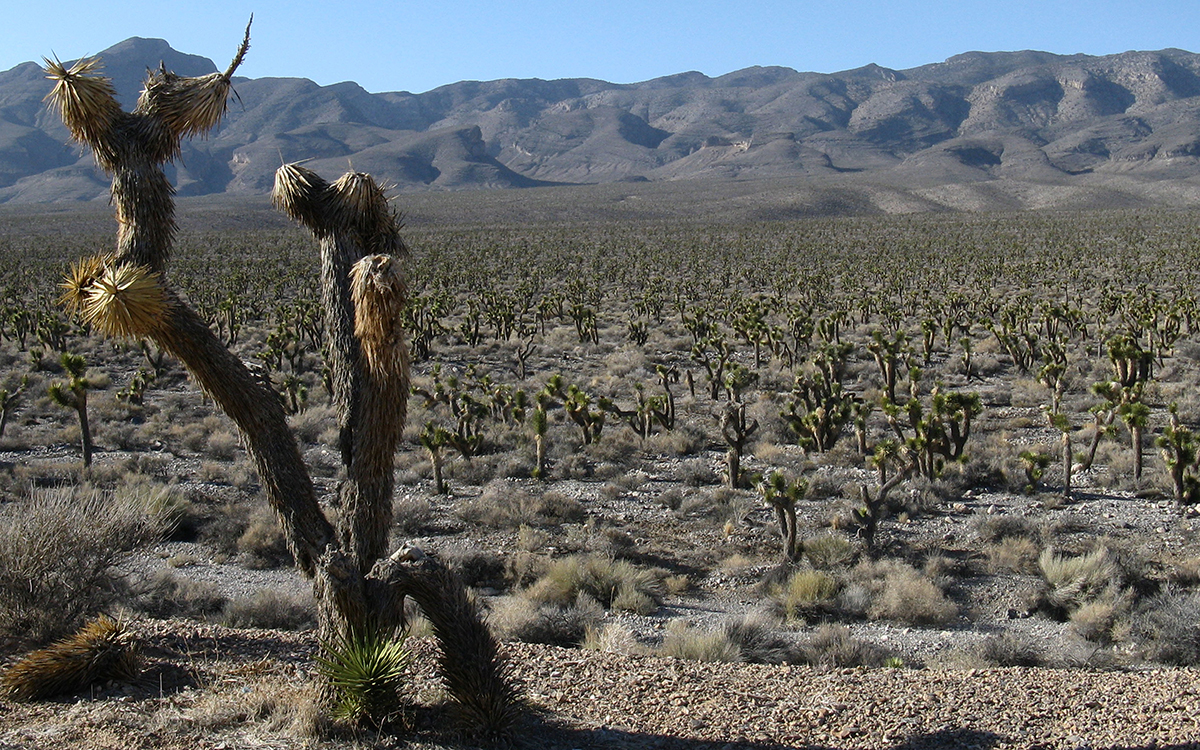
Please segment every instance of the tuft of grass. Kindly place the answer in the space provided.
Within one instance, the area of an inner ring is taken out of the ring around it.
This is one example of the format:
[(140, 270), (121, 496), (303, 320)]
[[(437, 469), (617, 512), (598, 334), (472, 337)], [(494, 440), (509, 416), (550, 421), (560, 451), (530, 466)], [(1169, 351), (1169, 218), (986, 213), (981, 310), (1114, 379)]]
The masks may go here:
[(974, 668), (1009, 667), (1039, 667), (1049, 664), (1039, 642), (1030, 637), (1005, 631), (952, 650), (937, 660), (941, 666), (963, 670)]
[(206, 617), (220, 612), (228, 602), (213, 583), (187, 579), (170, 571), (159, 571), (134, 588), (133, 608), (156, 618), (185, 617)]
[(788, 621), (800, 620), (830, 608), (840, 588), (838, 581), (832, 576), (820, 570), (800, 570), (793, 573), (782, 586), (775, 589), (772, 596), (782, 608)]
[(957, 606), (946, 599), (943, 591), (929, 578), (907, 564), (894, 561), (881, 561), (876, 563), (865, 562), (856, 567), (853, 575), (870, 593), (871, 599), (865, 614), (872, 619), (891, 620), (916, 625), (932, 625), (948, 623), (958, 614)]
[(724, 629), (710, 630), (699, 629), (680, 619), (668, 622), (667, 631), (659, 651), (662, 655), (690, 661), (709, 662), (738, 662), (741, 656), (737, 644), (732, 640)]
[(1106, 546), (1100, 545), (1089, 553), (1073, 557), (1057, 554), (1053, 548), (1046, 548), (1038, 558), (1038, 569), (1043, 579), (1042, 606), (1054, 616), (1065, 619), (1086, 603), (1103, 599), (1112, 599), (1118, 596), (1123, 583), (1121, 571), (1116, 555)]
[(1167, 588), (1145, 601), (1134, 619), (1133, 632), (1140, 644), (1143, 655), (1148, 659), (1165, 664), (1180, 666), (1200, 666), (1200, 591), (1185, 592), (1172, 588)]
[(994, 573), (1006, 572), (1026, 574), (1036, 573), (1038, 569), (1037, 562), (1039, 554), (1038, 546), (1032, 539), (1021, 536), (1004, 537), (995, 542), (986, 545), (983, 550), (987, 560), (987, 569)]
[(518, 483), (503, 479), (489, 482), (478, 497), (467, 500), (457, 510), (458, 516), (469, 523), (496, 528), (517, 528), (522, 525), (535, 526), (548, 526), (582, 521), (586, 515), (583, 506), (576, 500), (555, 491), (535, 492)]
[(581, 648), (588, 650), (629, 655), (643, 652), (643, 648), (639, 643), (631, 630), (626, 626), (620, 623), (609, 623), (599, 627), (589, 627), (581, 644)]
[(826, 668), (842, 668), (860, 666), (878, 667), (888, 659), (888, 653), (880, 647), (853, 637), (849, 628), (844, 626), (826, 625), (820, 628), (805, 642), (800, 645), (800, 655), (805, 662), (811, 665)]
[(273, 512), (265, 506), (258, 506), (251, 515), (244, 530), (237, 538), (236, 549), (243, 557), (243, 562), (246, 567), (252, 569), (263, 569), (289, 567), (293, 564), (293, 557), (287, 547), (284, 534)]
[(585, 593), (606, 608), (648, 614), (654, 611), (661, 602), (665, 587), (662, 571), (642, 568), (630, 562), (597, 555), (575, 555), (550, 562), (546, 572), (526, 593), (533, 602), (556, 604), (561, 607), (567, 606), (581, 593)]
[(299, 630), (314, 626), (316, 616), (315, 605), (310, 595), (291, 595), (270, 589), (264, 589), (254, 595), (229, 601), (224, 609), (223, 622), (227, 627), (242, 628), (257, 628), (283, 630)]
[(803, 548), (804, 556), (814, 568), (821, 570), (829, 570), (848, 566), (854, 560), (855, 552), (853, 544), (842, 534), (826, 533), (808, 539), (803, 542)]
[(763, 612), (750, 612), (742, 617), (725, 622), (723, 631), (729, 641), (737, 645), (740, 660), (748, 663), (775, 664), (794, 663), (800, 659), (791, 641), (779, 635), (778, 631), (781, 624), (777, 619)]
[(573, 602), (565, 606), (549, 603), (539, 603), (521, 595), (504, 598), (489, 612), (488, 623), (500, 639), (569, 647), (579, 646), (598, 625), (604, 615), (604, 610), (596, 601), (581, 592)]

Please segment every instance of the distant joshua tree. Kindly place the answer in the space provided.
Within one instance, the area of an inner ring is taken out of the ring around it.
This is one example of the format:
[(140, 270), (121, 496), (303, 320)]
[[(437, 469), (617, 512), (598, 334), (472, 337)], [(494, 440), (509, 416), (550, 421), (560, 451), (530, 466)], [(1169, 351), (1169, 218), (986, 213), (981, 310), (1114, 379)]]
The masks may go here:
[(440, 667), (445, 684), (469, 722), (489, 730), (501, 730), (512, 722), (519, 702), (497, 647), (459, 581), (442, 566), (417, 551), (399, 550), (388, 557), (387, 532), (392, 517), (393, 457), (405, 423), (409, 364), (399, 316), (407, 295), (401, 265), (406, 254), (397, 219), (380, 187), (366, 174), (349, 173), (331, 184), (301, 166), (286, 165), (276, 173), (275, 204), (312, 231), (319, 241), (327, 358), (340, 433), (339, 447), (346, 474), (338, 489), (339, 514), (332, 523), (323, 512), (276, 392), (233, 355), (168, 282), (165, 273), (176, 231), (173, 191), (162, 166), (179, 155), (181, 139), (210, 132), (225, 115), (233, 75), (249, 49), (249, 28), (228, 69), (201, 77), (181, 77), (162, 68), (150, 72), (133, 112), (122, 112), (97, 59), (82, 60), (69, 67), (47, 59), (46, 72), (55, 85), (48, 98), (75, 140), (92, 147), (97, 164), (112, 175), (112, 198), (119, 224), (116, 251), (76, 262), (65, 286), (64, 304), (103, 334), (151, 340), (185, 364), (194, 379), (237, 424), (300, 570), (314, 581), (322, 638), (342, 642), (365, 633), (390, 634), (401, 622), (404, 596), (415, 598), (431, 621), (442, 648)]

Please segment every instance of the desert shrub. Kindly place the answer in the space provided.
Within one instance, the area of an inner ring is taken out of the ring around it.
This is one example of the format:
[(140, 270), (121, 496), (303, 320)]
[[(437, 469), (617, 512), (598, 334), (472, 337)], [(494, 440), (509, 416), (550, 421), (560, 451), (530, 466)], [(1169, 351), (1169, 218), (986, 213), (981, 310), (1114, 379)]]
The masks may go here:
[(999, 667), (1033, 667), (1044, 666), (1045, 658), (1040, 645), (1032, 638), (1010, 632), (1006, 632), (984, 638), (966, 652), (968, 663)]
[(506, 573), (504, 560), (497, 553), (466, 545), (451, 545), (441, 551), (439, 555), (449, 568), (455, 572), (466, 586), (501, 588), (505, 585)]
[(881, 561), (876, 563), (868, 562), (861, 563), (853, 571), (854, 578), (871, 594), (871, 600), (865, 614), (872, 619), (892, 620), (917, 625), (929, 625), (947, 623), (957, 615), (957, 606), (947, 600), (941, 589), (927, 577), (907, 564), (894, 561)]
[(703, 517), (712, 519), (719, 524), (729, 522), (738, 523), (759, 503), (748, 491), (733, 490), (727, 487), (714, 487), (689, 494), (684, 500), (679, 510), (680, 515), (687, 517)]
[(1037, 524), (1025, 517), (1007, 514), (976, 514), (971, 521), (971, 525), (982, 542), (989, 543), (996, 543), (1006, 539), (1020, 539), (1037, 540), (1041, 534)]
[(1128, 622), (1126, 618), (1132, 606), (1133, 594), (1131, 590), (1126, 590), (1119, 595), (1086, 602), (1071, 613), (1069, 619), (1072, 630), (1086, 640), (1103, 644), (1110, 644), (1126, 635), (1128, 631)]
[(1176, 586), (1185, 587), (1194, 587), (1200, 583), (1200, 557), (1196, 557), (1180, 561), (1173, 565), (1169, 571), (1168, 578), (1169, 582)]
[(521, 525), (518, 529), (517, 539), (516, 543), (519, 550), (530, 552), (538, 552), (550, 542), (551, 536), (547, 531), (526, 525)]
[(1038, 545), (1031, 539), (1019, 536), (1005, 537), (984, 547), (983, 551), (986, 558), (988, 570), (994, 573), (1002, 572), (1023, 573), (1036, 573), (1039, 553)]
[(184, 578), (169, 571), (158, 571), (134, 587), (132, 605), (137, 610), (156, 618), (185, 617), (205, 617), (220, 612), (228, 601), (213, 583)]
[(108, 493), (88, 486), (33, 491), (26, 500), (10, 505), (0, 520), (0, 635), (22, 638), (41, 644), (75, 631), (96, 613), (112, 606), (124, 592), (123, 580), (114, 569), (124, 553), (161, 537), (168, 526), (171, 488), (143, 483)]
[(589, 628), (581, 645), (583, 649), (610, 653), (629, 654), (637, 654), (643, 650), (633, 633), (628, 627), (620, 623), (609, 623), (601, 626)]
[(242, 628), (259, 628), (281, 630), (296, 630), (305, 629), (314, 625), (316, 616), (315, 603), (311, 594), (290, 594), (270, 589), (264, 589), (254, 595), (229, 601), (224, 610), (222, 621), (227, 627)]
[(265, 506), (260, 506), (251, 515), (245, 528), (237, 538), (236, 545), (237, 551), (243, 556), (243, 564), (249, 569), (262, 569), (284, 567), (290, 567), (293, 563), (293, 558), (287, 547), (283, 532), (273, 513)]
[(303, 443), (319, 445), (335, 445), (336, 441), (326, 441), (326, 430), (336, 429), (336, 418), (334, 408), (328, 404), (319, 406), (311, 406), (290, 416), (288, 420), (295, 434)]
[(591, 545), (592, 551), (599, 554), (616, 558), (627, 558), (636, 556), (636, 543), (633, 537), (627, 533), (619, 529), (611, 527), (604, 527), (599, 533), (594, 535)]
[(206, 442), (207, 453), (214, 458), (222, 460), (231, 460), (235, 457), (240, 446), (238, 438), (234, 432), (227, 430), (220, 430), (209, 435)]
[(395, 529), (400, 533), (411, 536), (416, 535), (425, 530), (433, 519), (433, 510), (428, 498), (423, 496), (403, 494), (395, 499), (393, 509), (393, 521)]
[(496, 479), (499, 457), (495, 455), (478, 455), (469, 460), (461, 460), (447, 461), (444, 470), (447, 477), (452, 479), (459, 485), (482, 486)]
[(554, 478), (562, 480), (579, 479), (584, 479), (592, 477), (595, 470), (595, 464), (589, 456), (581, 452), (574, 451), (553, 460), (551, 467), (551, 473)]
[(709, 442), (708, 436), (698, 427), (690, 423), (678, 424), (673, 430), (659, 433), (649, 438), (645, 444), (645, 450), (650, 453), (677, 456), (694, 455), (704, 448)]
[(536, 643), (569, 647), (578, 646), (583, 642), (589, 631), (595, 628), (604, 615), (604, 610), (594, 599), (581, 592), (573, 602), (565, 605), (536, 601), (521, 595), (503, 598), (488, 614), (488, 625), (500, 639)]
[(672, 511), (679, 510), (682, 505), (684, 497), (682, 491), (677, 488), (670, 488), (659, 495), (658, 502), (664, 507)]
[(741, 660), (737, 644), (732, 641), (724, 629), (704, 630), (693, 626), (680, 619), (669, 621), (666, 634), (659, 650), (662, 655), (690, 661), (709, 662), (735, 662)]
[(792, 663), (798, 660), (796, 650), (791, 641), (779, 635), (780, 621), (762, 612), (751, 612), (744, 616), (726, 622), (722, 627), (727, 640), (736, 645), (740, 660), (749, 663), (775, 664)]
[(630, 562), (596, 555), (574, 555), (550, 562), (545, 573), (527, 592), (532, 601), (566, 606), (577, 598), (580, 593), (585, 593), (605, 607), (645, 614), (652, 612), (661, 601), (664, 589), (662, 571), (641, 568)]
[(717, 484), (720, 480), (720, 476), (714, 470), (705, 459), (698, 458), (683, 462), (679, 467), (680, 481), (690, 487), (699, 487)]
[(635, 433), (628, 429), (605, 429), (601, 439), (585, 447), (586, 454), (597, 462), (605, 462), (626, 468), (633, 465), (642, 454), (642, 441)]
[(487, 484), (480, 495), (467, 501), (457, 510), (457, 514), (465, 521), (494, 528), (516, 528), (523, 524), (533, 526), (580, 522), (585, 516), (584, 507), (576, 500), (556, 491), (534, 491), (517, 483), (506, 480), (494, 480)]
[(1142, 652), (1146, 658), (1165, 664), (1181, 666), (1200, 666), (1200, 592), (1186, 592), (1168, 588), (1145, 601), (1134, 619), (1133, 632), (1141, 645)]
[(832, 576), (822, 571), (814, 570), (800, 570), (795, 572), (781, 585), (772, 590), (772, 598), (779, 604), (788, 620), (799, 620), (830, 611), (840, 587), (838, 581)]
[(1080, 607), (1089, 602), (1117, 597), (1123, 584), (1120, 566), (1114, 553), (1106, 546), (1100, 545), (1089, 553), (1073, 557), (1060, 555), (1051, 548), (1046, 548), (1038, 558), (1038, 569), (1043, 579), (1043, 587), (1039, 597), (1039, 605), (1053, 616), (1064, 620)]
[(803, 551), (805, 557), (813, 567), (819, 570), (829, 570), (849, 565), (854, 559), (855, 552), (853, 544), (841, 534), (827, 533), (806, 539), (803, 543)]
[(811, 665), (826, 668), (841, 668), (859, 666), (882, 666), (888, 657), (888, 653), (876, 645), (853, 637), (849, 628), (844, 626), (824, 625), (800, 645), (799, 653), (804, 662)]

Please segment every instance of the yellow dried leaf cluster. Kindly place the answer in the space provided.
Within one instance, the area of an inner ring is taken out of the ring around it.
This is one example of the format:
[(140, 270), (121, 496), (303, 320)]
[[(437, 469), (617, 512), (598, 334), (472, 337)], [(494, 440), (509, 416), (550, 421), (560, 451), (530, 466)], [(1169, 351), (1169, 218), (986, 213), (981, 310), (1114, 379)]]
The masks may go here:
[(407, 372), (407, 348), (403, 341), (402, 313), (406, 300), (406, 288), (399, 261), (387, 255), (371, 255), (361, 258), (351, 269), (351, 295), (355, 312), (355, 334), (359, 340), (368, 368), (376, 378), (393, 378)]
[(78, 61), (68, 69), (58, 60), (43, 59), (46, 77), (55, 82), (54, 88), (46, 97), (52, 108), (56, 109), (74, 139), (95, 147), (110, 130), (115, 119), (122, 114), (116, 99), (116, 92), (110, 80), (98, 74), (103, 65), (98, 57)]
[(142, 266), (128, 263), (112, 264), (107, 256), (98, 255), (82, 259), (73, 264), (62, 286), (64, 291), (59, 300), (71, 314), (79, 314), (82, 319), (105, 335), (135, 338), (149, 335), (161, 322), (167, 308), (167, 297), (158, 274)]

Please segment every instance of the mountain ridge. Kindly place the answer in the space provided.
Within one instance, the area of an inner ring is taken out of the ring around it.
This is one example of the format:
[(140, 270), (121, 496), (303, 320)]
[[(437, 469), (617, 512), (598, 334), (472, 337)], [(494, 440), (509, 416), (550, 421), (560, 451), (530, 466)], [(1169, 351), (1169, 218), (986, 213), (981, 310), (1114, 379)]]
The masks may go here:
[[(372, 94), (350, 80), (325, 87), (303, 78), (237, 78), (228, 118), (209, 138), (190, 141), (169, 174), (181, 196), (264, 194), (281, 162), (307, 160), (314, 169), (337, 174), (349, 167), (373, 173), (402, 191), (496, 189), (577, 184), (691, 180), (804, 179), (831, 189), (935, 191), (946, 186), (998, 182), (1062, 187), (1064, 191), (1134, 192), (1139, 200), (1183, 202), (1200, 176), (1200, 55), (1175, 48), (1100, 56), (1062, 55), (1036, 51), (966, 52), (940, 62), (897, 71), (874, 63), (830, 75), (778, 66), (755, 66), (713, 77), (692, 71), (621, 85), (590, 78), (459, 81), (419, 94), (401, 91)], [(38, 65), (26, 62), (0, 74), (0, 201), (17, 203), (107, 199), (108, 181), (40, 101), (51, 86)], [(182, 75), (202, 75), (219, 69), (210, 59), (174, 50), (165, 40), (133, 37), (99, 53), (125, 107), (133, 106), (147, 68), (162, 64)]]

